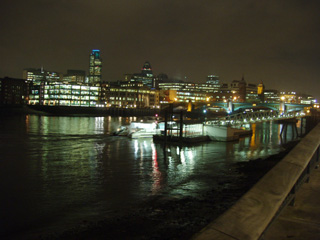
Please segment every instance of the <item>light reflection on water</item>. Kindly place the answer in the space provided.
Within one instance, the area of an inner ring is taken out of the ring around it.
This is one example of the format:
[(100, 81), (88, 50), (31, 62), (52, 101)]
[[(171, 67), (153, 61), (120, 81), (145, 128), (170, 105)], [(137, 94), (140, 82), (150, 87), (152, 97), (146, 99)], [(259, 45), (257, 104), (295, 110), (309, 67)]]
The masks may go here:
[[(188, 146), (166, 145), (153, 143), (152, 139), (131, 139), (124, 137), (115, 137), (110, 135), (120, 126), (138, 118), (111, 117), (65, 117), (29, 115), (0, 119), (0, 148), (1, 152), (0, 179), (2, 198), (0, 208), (2, 222), (0, 227), (1, 231), (16, 231), (16, 228), (35, 229), (56, 229), (73, 226), (82, 220), (95, 220), (121, 212), (143, 203), (150, 197), (159, 196), (173, 196), (182, 198), (188, 196), (196, 196), (214, 187), (220, 177), (229, 173), (230, 167), (237, 162), (266, 157), (282, 150), (279, 134), (281, 126), (276, 124), (262, 123), (252, 125), (253, 133), (251, 137), (242, 138), (236, 142), (206, 142)], [(293, 135), (288, 128), (288, 139)]]

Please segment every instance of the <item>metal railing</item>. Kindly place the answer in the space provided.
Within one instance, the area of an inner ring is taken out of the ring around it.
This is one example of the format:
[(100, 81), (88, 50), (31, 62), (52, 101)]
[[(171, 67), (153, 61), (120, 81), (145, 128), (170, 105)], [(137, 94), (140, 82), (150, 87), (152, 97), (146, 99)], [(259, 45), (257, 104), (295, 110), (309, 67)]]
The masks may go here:
[(268, 121), (275, 120), (288, 119), (293, 118), (304, 117), (305, 115), (304, 113), (300, 113), (286, 112), (281, 113), (277, 111), (261, 111), (257, 112), (251, 112), (232, 114), (218, 119), (207, 121), (206, 120), (206, 125), (233, 125), (250, 123)]

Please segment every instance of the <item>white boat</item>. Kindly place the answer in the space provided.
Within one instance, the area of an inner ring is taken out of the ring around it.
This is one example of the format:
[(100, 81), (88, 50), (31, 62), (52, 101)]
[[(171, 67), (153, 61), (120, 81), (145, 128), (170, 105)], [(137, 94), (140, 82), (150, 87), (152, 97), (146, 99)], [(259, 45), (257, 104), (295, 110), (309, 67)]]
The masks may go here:
[[(132, 138), (142, 138), (153, 137), (153, 135), (158, 134), (159, 134), (162, 128), (164, 129), (164, 125), (164, 124), (159, 123), (156, 121), (152, 121), (154, 122), (131, 122), (130, 126), (129, 127), (129, 132), (128, 136)], [(161, 129), (162, 124), (163, 126)]]
[(121, 126), (112, 134), (115, 136), (127, 136), (129, 133), (128, 127), (126, 126)]

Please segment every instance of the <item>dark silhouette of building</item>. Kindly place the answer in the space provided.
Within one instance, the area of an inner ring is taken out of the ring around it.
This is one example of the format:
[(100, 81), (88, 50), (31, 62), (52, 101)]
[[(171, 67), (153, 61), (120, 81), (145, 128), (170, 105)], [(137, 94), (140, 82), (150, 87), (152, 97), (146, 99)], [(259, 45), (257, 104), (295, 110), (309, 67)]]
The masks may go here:
[(15, 105), (25, 105), (28, 98), (28, 85), (24, 79), (17, 79), (5, 77), (6, 78), (0, 78), (0, 106)]
[(238, 99), (236, 99), (240, 102), (245, 102), (246, 100), (246, 83), (244, 79), (244, 77), (243, 76), (241, 80), (233, 80), (231, 84), (231, 90), (233, 94), (237, 94), (238, 95)]

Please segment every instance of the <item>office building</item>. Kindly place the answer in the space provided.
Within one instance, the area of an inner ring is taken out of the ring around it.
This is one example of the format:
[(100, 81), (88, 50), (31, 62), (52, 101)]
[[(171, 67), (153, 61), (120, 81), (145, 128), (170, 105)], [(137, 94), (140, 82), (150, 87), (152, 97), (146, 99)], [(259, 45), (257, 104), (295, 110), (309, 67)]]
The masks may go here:
[(158, 90), (151, 89), (145, 86), (141, 83), (137, 83), (120, 82), (107, 85), (109, 84), (102, 84), (101, 93), (101, 103), (102, 103), (109, 107), (130, 108), (160, 108), (159, 94)]
[(155, 88), (156, 86), (154, 79), (154, 77), (150, 62), (148, 61), (146, 61), (143, 66), (141, 70), (141, 73), (136, 73), (131, 75), (130, 82), (141, 83), (146, 86), (150, 88)]
[(81, 70), (67, 70), (67, 75), (66, 73), (63, 77), (63, 82), (78, 83), (85, 83), (85, 79), (86, 75), (85, 71)]
[(260, 102), (260, 100), (258, 96), (258, 88), (256, 84), (248, 83), (246, 86), (246, 102), (250, 102), (255, 103)]
[(100, 54), (100, 50), (94, 49), (96, 50), (92, 50), (92, 51), (89, 58), (89, 75), (87, 81), (87, 83), (96, 85), (97, 84), (101, 84), (102, 78), (102, 60)]
[(38, 105), (61, 106), (78, 106), (89, 107), (96, 106), (99, 102), (100, 90), (101, 88), (97, 86), (91, 86), (75, 84), (66, 83), (58, 82), (42, 82), (40, 85), (30, 86), (29, 102), (27, 102), (31, 105)]
[(61, 74), (57, 72), (48, 71), (42, 68), (38, 69), (32, 68), (28, 68), (23, 70), (23, 79), (26, 79), (29, 83), (33, 83), (34, 85), (38, 85), (42, 82), (45, 81), (53, 82), (60, 81), (61, 78), (62, 80)]

